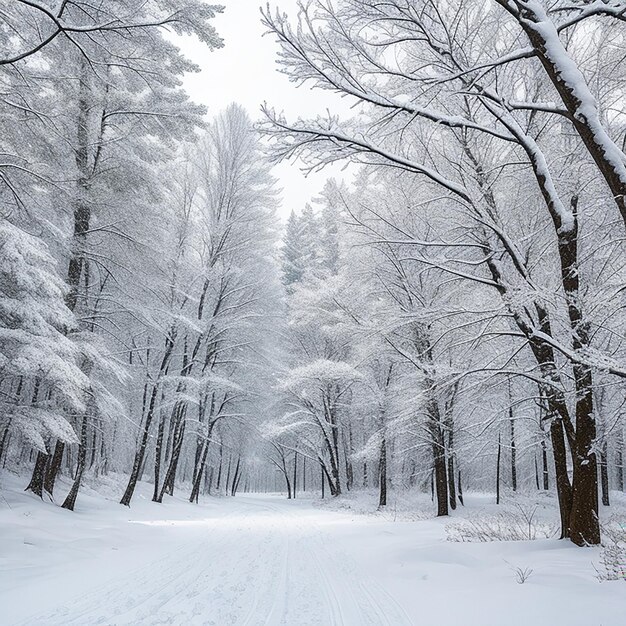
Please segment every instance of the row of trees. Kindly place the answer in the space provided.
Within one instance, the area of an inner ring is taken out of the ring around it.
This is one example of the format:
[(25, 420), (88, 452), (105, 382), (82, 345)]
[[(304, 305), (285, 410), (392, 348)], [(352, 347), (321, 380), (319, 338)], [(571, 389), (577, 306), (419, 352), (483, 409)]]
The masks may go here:
[(2, 9), (0, 28), (1, 221), (0, 246), (0, 463), (7, 468), (34, 466), (28, 489), (40, 497), (58, 495), (58, 475), (67, 474), (72, 486), (61, 497), (62, 507), (73, 509), (86, 473), (122, 472), (127, 484), (120, 502), (130, 504), (139, 479), (152, 478), (155, 502), (172, 493), (178, 477), (191, 483), (190, 500), (197, 500), (201, 488), (235, 492), (241, 479), (250, 416), (257, 416), (271, 339), (269, 323), (279, 309), (275, 256), (276, 238), (274, 181), (259, 152), (258, 140), (244, 111), (234, 105), (207, 125), (203, 108), (190, 102), (181, 87), (182, 74), (197, 70), (173, 44), (171, 34), (197, 36), (210, 50), (223, 45), (210, 23), (219, 8), (194, 0), (111, 2), (16, 2)]
[[(624, 377), (623, 309), (626, 158), (622, 149), (626, 123), (623, 101), (624, 66), (622, 56), (626, 7), (623, 2), (542, 2), (535, 0), (456, 2), (343, 0), (301, 2), (295, 23), (280, 11), (264, 10), (264, 23), (279, 41), (281, 69), (293, 79), (349, 98), (356, 112), (350, 120), (329, 116), (291, 122), (267, 107), (265, 127), (276, 160), (299, 156), (311, 169), (344, 159), (365, 165), (358, 191), (337, 201), (351, 227), (341, 240), (353, 240), (344, 277), (320, 278), (319, 288), (306, 287), (292, 308), (294, 343), (311, 362), (292, 371), (286, 390), (287, 412), (281, 435), (317, 424), (319, 440), (313, 444), (334, 493), (340, 492), (341, 457), (346, 460), (345, 485), (354, 481), (350, 460), (355, 419), (369, 420), (381, 478), (388, 462), (390, 429), (414, 428), (408, 417), (423, 414), (422, 429), (402, 441), (403, 452), (430, 445), (439, 515), (458, 490), (457, 433), (472, 432), (475, 458), (490, 444), (500, 452), (502, 434), (495, 441), (488, 428), (498, 413), (511, 424), (507, 435), (513, 466), (520, 436), (543, 442), (542, 433), (548, 431), (563, 534), (579, 545), (599, 543), (598, 457), (601, 464), (605, 502), (608, 497), (607, 449), (615, 448), (618, 480), (623, 482), (621, 424)], [(290, 258), (287, 270), (291, 280), (298, 265)], [(514, 425), (522, 417), (527, 424), (524, 435)], [(365, 414), (354, 409), (365, 402)], [(307, 301), (309, 317), (300, 310)]]

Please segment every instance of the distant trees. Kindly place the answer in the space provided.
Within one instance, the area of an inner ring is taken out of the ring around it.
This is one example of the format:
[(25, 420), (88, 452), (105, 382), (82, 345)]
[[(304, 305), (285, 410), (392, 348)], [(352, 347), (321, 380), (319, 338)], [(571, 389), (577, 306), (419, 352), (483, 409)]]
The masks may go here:
[[(174, 209), (178, 214), (171, 237), (166, 280), (162, 285), (162, 298), (167, 307), (162, 345), (144, 351), (153, 371), (144, 385), (142, 426), (133, 462), (133, 468), (122, 503), (129, 505), (146, 459), (154, 421), (158, 419), (154, 465), (154, 500), (160, 502), (166, 493), (172, 495), (176, 476), (192, 452), (193, 501), (197, 498), (206, 467), (209, 448), (214, 432), (224, 423), (243, 419), (255, 402), (248, 377), (265, 350), (261, 332), (268, 313), (275, 308), (277, 277), (272, 279), (275, 230), (273, 220), (275, 201), (274, 182), (260, 155), (250, 122), (242, 108), (232, 106), (210, 125), (200, 149), (190, 155), (181, 174)], [(189, 444), (189, 424), (194, 424), (195, 443)], [(255, 372), (260, 382), (265, 374)]]

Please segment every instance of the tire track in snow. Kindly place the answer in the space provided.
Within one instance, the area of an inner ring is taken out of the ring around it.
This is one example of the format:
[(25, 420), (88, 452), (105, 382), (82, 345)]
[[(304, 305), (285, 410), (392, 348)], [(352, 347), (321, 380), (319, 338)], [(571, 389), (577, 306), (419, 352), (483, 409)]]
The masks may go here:
[[(99, 587), (85, 594), (75, 601), (68, 601), (55, 610), (43, 612), (22, 622), (22, 626), (34, 626), (38, 624), (48, 626), (77, 624), (82, 626), (86, 624), (110, 625), (137, 624), (136, 618), (128, 622), (129, 614), (137, 612), (156, 598), (157, 608), (165, 605), (198, 579), (196, 566), (198, 554), (206, 552), (212, 543), (212, 538), (208, 538), (190, 545), (189, 540), (176, 543), (176, 548), (165, 553), (161, 556), (129, 572), (125, 572), (121, 578), (103, 588)], [(207, 553), (212, 562), (226, 556), (229, 546), (224, 544), (219, 550)], [(247, 507), (240, 507), (216, 519), (227, 520), (247, 511)], [(144, 618), (155, 617), (152, 610)], [(156, 622), (143, 621), (144, 624)]]
[(336, 537), (320, 527), (314, 518), (286, 503), (261, 502), (246, 498), (232, 510), (216, 519), (217, 525), (207, 524), (204, 537), (195, 530), (186, 541), (177, 541), (174, 549), (122, 576), (117, 581), (84, 595), (78, 600), (23, 622), (25, 626), (87, 625), (116, 626), (171, 624), (175, 625), (240, 626), (403, 626), (411, 624), (405, 612), (385, 590), (359, 574), (353, 561), (342, 551)]
[[(354, 574), (355, 567), (350, 558), (340, 550), (328, 551), (327, 544), (336, 544), (332, 537), (313, 522), (316, 533), (311, 532), (311, 526), (303, 526), (302, 517), (292, 510), (287, 510), (286, 506), (278, 506), (267, 503), (250, 502), (270, 511), (279, 516), (289, 518), (300, 535), (299, 552), (308, 554), (309, 562), (314, 564), (316, 577), (321, 585), (329, 620), (321, 623), (336, 626), (411, 626), (412, 622), (402, 607), (381, 587), (374, 588), (374, 583)], [(264, 621), (267, 626), (278, 626), (282, 622)], [(351, 564), (350, 570), (346, 564)]]

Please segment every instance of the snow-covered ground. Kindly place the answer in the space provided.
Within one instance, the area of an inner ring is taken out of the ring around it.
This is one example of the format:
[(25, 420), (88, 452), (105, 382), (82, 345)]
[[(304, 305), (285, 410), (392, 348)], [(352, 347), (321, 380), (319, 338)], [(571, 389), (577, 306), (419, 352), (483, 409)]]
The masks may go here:
[[(149, 502), (149, 485), (142, 485), (130, 510), (112, 500), (90, 493), (80, 496), (78, 512), (71, 513), (22, 493), (23, 481), (4, 474), (0, 486), (0, 625), (119, 625), (166, 624), (326, 626), (430, 625), (445, 626), (560, 626), (621, 626), (626, 618), (626, 585), (623, 581), (599, 582), (594, 566), (600, 556), (597, 549), (581, 549), (555, 539), (484, 543), (455, 543), (446, 540), (446, 521), (389, 510), (385, 515), (366, 515), (348, 502), (321, 505), (311, 500), (288, 501), (275, 495), (207, 499), (197, 506), (175, 498), (160, 506)], [(515, 569), (533, 569), (527, 581), (519, 585)]]

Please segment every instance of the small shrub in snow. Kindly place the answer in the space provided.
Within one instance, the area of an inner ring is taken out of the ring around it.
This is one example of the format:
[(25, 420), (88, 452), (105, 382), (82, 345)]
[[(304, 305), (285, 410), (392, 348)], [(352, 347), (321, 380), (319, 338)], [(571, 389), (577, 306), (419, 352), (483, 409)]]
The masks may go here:
[(525, 568), (514, 566), (512, 568), (515, 574), (516, 580), (518, 584), (524, 584), (533, 573), (533, 569), (529, 568)]
[(626, 581), (626, 524), (612, 519), (602, 526), (603, 544), (600, 554), (599, 568), (597, 568), (599, 581), (620, 580)]
[(467, 519), (453, 522), (446, 527), (448, 541), (461, 542), (521, 541), (526, 540), (533, 540), (539, 538), (549, 538), (555, 534), (556, 528), (554, 524), (543, 522), (536, 519), (536, 507), (526, 507), (522, 505), (517, 505), (513, 511), (506, 511), (493, 515), (477, 515)]

